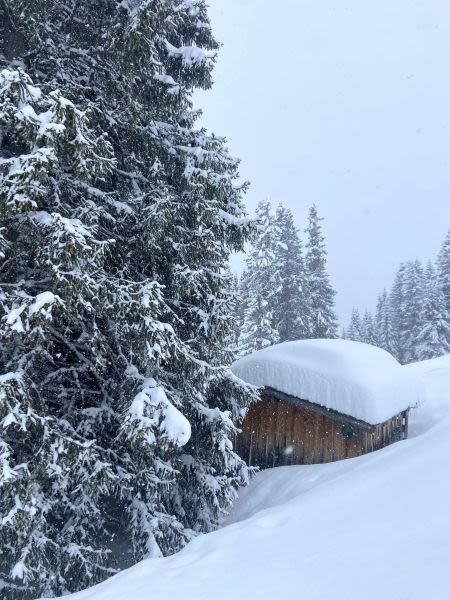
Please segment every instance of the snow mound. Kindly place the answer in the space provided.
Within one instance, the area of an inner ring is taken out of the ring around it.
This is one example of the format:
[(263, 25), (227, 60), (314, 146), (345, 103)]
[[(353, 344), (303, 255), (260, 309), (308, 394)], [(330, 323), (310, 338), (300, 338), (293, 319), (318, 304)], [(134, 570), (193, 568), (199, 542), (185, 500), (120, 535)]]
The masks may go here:
[[(447, 472), (450, 459), (450, 401), (441, 420), (412, 438), (357, 458), (320, 465), (279, 467), (261, 472), (241, 494), (224, 527), (216, 532), (196, 538), (182, 551), (171, 557), (147, 560), (90, 589), (65, 598), (72, 600), (146, 600), (150, 597), (159, 600), (273, 600), (281, 598), (308, 600), (380, 600), (448, 600), (450, 587), (450, 520), (447, 515), (450, 502), (450, 479)], [(445, 406), (432, 390), (450, 390), (450, 356), (445, 360), (410, 366), (406, 370), (423, 378), (430, 395), (419, 408), (412, 410), (411, 421), (421, 420), (424, 414), (431, 416), (435, 406)], [(435, 388), (436, 374), (440, 382)]]
[(406, 365), (404, 369), (419, 380), (425, 391), (424, 398), (419, 404), (417, 410), (412, 413), (409, 425), (409, 436), (415, 436), (442, 422), (450, 412), (450, 354), (441, 357)]
[(421, 387), (412, 371), (407, 371), (388, 352), (367, 344), (341, 339), (320, 339), (288, 342), (269, 347), (239, 359), (232, 367), (233, 373), (248, 383), (260, 387), (268, 387), (284, 393), (337, 411), (374, 425), (385, 421), (409, 407), (416, 405), (422, 398)]

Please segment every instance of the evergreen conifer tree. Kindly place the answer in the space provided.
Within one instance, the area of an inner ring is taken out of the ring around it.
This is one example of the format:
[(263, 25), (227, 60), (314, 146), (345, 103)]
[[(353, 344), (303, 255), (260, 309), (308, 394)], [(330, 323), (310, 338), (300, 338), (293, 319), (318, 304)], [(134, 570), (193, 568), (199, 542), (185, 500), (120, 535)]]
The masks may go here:
[(320, 222), (322, 220), (318, 215), (316, 207), (312, 206), (309, 212), (307, 232), (306, 254), (305, 261), (310, 321), (309, 326), (309, 338), (335, 338), (337, 334), (337, 318), (334, 311), (334, 298), (336, 293), (330, 283), (327, 271), (325, 241)]
[(403, 355), (402, 359), (404, 363), (413, 362), (419, 360), (418, 342), (420, 333), (423, 327), (422, 319), (423, 315), (424, 285), (424, 277), (422, 265), (417, 261), (409, 261), (406, 265), (404, 280), (404, 328), (401, 334)]
[(391, 291), (390, 296), (390, 313), (393, 338), (392, 347), (394, 351), (394, 355), (402, 365), (405, 361), (406, 342), (405, 337), (406, 321), (407, 317), (406, 310), (405, 279), (405, 272), (406, 266), (403, 262), (397, 271)]
[(366, 310), (362, 322), (362, 342), (372, 345), (377, 345), (376, 335), (375, 330), (374, 318), (370, 312)]
[(363, 341), (362, 323), (359, 311), (357, 308), (353, 308), (352, 311), (349, 325), (346, 330), (346, 339), (354, 341)]
[(438, 282), (442, 292), (446, 308), (446, 309), (450, 314), (450, 230), (448, 231), (440, 250), (437, 260), (437, 272)]
[(237, 182), (238, 162), (229, 156), (222, 140), (194, 126), (199, 113), (192, 108), (191, 94), (195, 87), (209, 88), (217, 43), (213, 39), (203, 0), (104, 1), (84, 0), (6, 0), (9, 26), (15, 37), (10, 56), (3, 56), (0, 89), (0, 201), (1, 301), (0, 456), (2, 471), (0, 478), (0, 583), (5, 600), (68, 593), (99, 581), (116, 569), (143, 558), (175, 552), (197, 532), (211, 530), (248, 476), (247, 468), (232, 449), (233, 422), (241, 418), (252, 396), (226, 369), (234, 355), (225, 342), (231, 333), (233, 300), (227, 264), (229, 252), (241, 250), (252, 227), (243, 217), (242, 188)]
[(392, 322), (390, 297), (389, 299), (387, 292), (385, 288), (378, 299), (374, 325), (375, 333), (375, 344), (381, 348), (396, 356), (397, 352), (397, 349), (394, 342), (394, 336)]
[(309, 318), (305, 268), (300, 237), (294, 222), (293, 213), (281, 205), (277, 208), (276, 217), (277, 233), (279, 237), (278, 242), (275, 246), (274, 257), (274, 263), (278, 271), (280, 280), (279, 289), (274, 307), (274, 322), (279, 335), (279, 341), (281, 342), (307, 338)]
[(450, 353), (450, 323), (449, 314), (446, 309), (443, 293), (438, 281), (435, 270), (431, 262), (429, 262), (425, 271), (424, 297), (422, 309), (421, 320), (423, 324), (417, 340), (417, 360), (425, 360), (440, 356), (445, 354)]
[(245, 285), (248, 291), (244, 311), (244, 321), (240, 343), (243, 353), (250, 353), (280, 342), (280, 336), (276, 327), (275, 318), (277, 303), (281, 288), (281, 278), (276, 263), (276, 247), (279, 242), (280, 234), (269, 202), (261, 202), (257, 208), (256, 214), (259, 225), (259, 235), (255, 241), (247, 260), (247, 268), (245, 274)]

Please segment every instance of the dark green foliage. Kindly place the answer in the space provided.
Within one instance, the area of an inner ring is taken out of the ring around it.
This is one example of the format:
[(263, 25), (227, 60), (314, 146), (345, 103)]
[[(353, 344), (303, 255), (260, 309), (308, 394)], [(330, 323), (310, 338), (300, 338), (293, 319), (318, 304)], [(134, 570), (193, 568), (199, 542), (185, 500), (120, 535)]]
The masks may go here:
[(1, 338), (0, 419), (3, 423), (0, 453), (4, 476), (1, 480), (0, 573), (5, 599), (59, 594), (89, 586), (119, 568), (142, 558), (175, 552), (198, 532), (213, 529), (238, 488), (248, 480), (247, 467), (232, 450), (233, 422), (242, 416), (253, 396), (232, 377), (226, 367), (234, 357), (227, 344), (233, 325), (233, 298), (227, 264), (230, 252), (241, 250), (252, 228), (243, 216), (242, 187), (237, 182), (239, 163), (228, 155), (223, 140), (194, 127), (198, 112), (192, 109), (191, 96), (194, 87), (209, 87), (217, 42), (213, 39), (203, 1), (144, 0), (7, 0), (9, 26), (17, 40), (15, 56), (4, 56), (0, 104), (0, 164)]

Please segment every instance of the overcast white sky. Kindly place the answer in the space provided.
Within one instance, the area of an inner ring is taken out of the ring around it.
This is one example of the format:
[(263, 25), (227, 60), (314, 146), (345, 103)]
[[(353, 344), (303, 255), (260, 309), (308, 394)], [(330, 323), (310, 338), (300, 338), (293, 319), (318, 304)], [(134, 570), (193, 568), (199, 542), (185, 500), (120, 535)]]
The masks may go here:
[(196, 101), (205, 111), (203, 123), (215, 133), (227, 136), (232, 153), (242, 159), (241, 174), (252, 183), (246, 202), (250, 213), (261, 199), (281, 201), (293, 209), (299, 226), (304, 227), (307, 208), (314, 201), (325, 220), (331, 278), (338, 292), (337, 307), (341, 319), (346, 322), (352, 305), (373, 308), (380, 290), (391, 283), (397, 266), (403, 260), (435, 256), (450, 224), (450, 0), (287, 0), (209, 0), (214, 35), (223, 43), (215, 73), (215, 88), (197, 95)]

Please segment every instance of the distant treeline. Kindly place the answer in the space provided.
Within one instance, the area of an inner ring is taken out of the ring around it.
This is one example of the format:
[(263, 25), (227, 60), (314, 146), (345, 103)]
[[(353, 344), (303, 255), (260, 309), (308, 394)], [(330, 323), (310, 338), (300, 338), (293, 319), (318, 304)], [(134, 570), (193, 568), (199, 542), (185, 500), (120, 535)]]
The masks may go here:
[(349, 325), (341, 335), (348, 339), (369, 343), (380, 347), (392, 353), (402, 364), (437, 357), (450, 352), (450, 230), (443, 243), (436, 262), (429, 261), (425, 268), (418, 260), (402, 263), (398, 270), (390, 293), (385, 288), (379, 296), (375, 315), (366, 310), (362, 316), (357, 308), (353, 309)]

